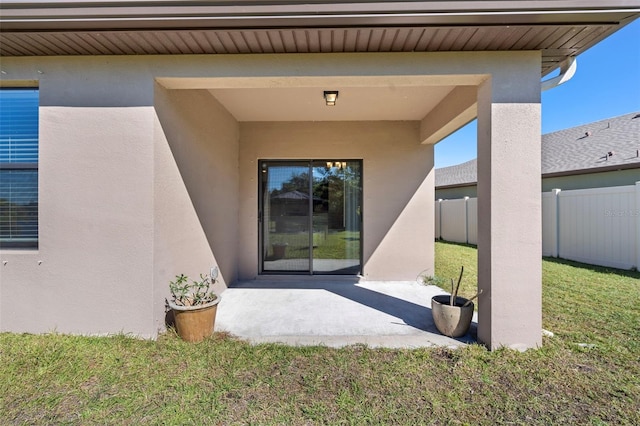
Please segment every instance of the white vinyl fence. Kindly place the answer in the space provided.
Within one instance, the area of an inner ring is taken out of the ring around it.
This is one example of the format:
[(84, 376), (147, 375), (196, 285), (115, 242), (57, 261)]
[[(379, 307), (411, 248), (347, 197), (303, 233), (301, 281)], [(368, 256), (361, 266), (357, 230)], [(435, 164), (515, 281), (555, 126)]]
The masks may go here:
[[(640, 181), (634, 185), (592, 189), (563, 191), (556, 189), (542, 194), (542, 255), (547, 256), (558, 257), (586, 263), (625, 269), (640, 268)], [(462, 243), (477, 244), (477, 198), (466, 198), (455, 200), (436, 200), (436, 210), (435, 237), (443, 240)]]

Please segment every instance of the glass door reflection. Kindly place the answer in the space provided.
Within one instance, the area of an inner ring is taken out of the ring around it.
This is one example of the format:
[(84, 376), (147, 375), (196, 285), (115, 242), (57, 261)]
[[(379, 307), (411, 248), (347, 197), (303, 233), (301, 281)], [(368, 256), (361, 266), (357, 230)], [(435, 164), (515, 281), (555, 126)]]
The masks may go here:
[(359, 161), (314, 161), (312, 165), (313, 188), (314, 198), (312, 219), (313, 243), (312, 267), (315, 274), (360, 274), (361, 252), (361, 167)]
[(362, 174), (362, 165), (360, 161), (265, 161), (260, 163), (260, 225), (262, 272), (271, 273), (345, 274), (353, 275), (361, 272)]
[(311, 272), (309, 242), (310, 214), (310, 190), (309, 167), (308, 162), (266, 162), (261, 164), (262, 214), (262, 238), (263, 272)]

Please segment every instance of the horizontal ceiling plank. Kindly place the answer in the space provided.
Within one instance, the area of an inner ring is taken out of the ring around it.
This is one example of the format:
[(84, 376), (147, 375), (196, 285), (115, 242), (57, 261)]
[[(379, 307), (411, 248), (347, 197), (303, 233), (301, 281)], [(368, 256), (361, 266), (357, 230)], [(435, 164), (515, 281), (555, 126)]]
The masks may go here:
[(0, 25), (5, 31), (126, 30), (148, 30), (157, 29), (178, 30), (204, 28), (218, 29), (277, 28), (350, 27), (362, 26), (413, 26), (531, 25), (535, 24), (556, 25), (569, 24), (574, 25), (617, 23), (640, 13), (638, 2), (633, 0), (543, 0), (523, 1), (503, 0), (481, 1), (474, 0), (442, 1), (353, 1), (304, 0), (298, 1), (266, 0), (246, 2), (188, 0), (159, 2), (92, 0), (76, 1), (68, 0), (27, 1), (21, 0), (3, 0), (0, 4)]
[[(557, 29), (549, 31), (544, 28), (513, 28), (500, 30), (489, 27), (473, 27), (468, 29), (454, 28), (435, 29), (429, 28), (412, 29), (402, 28), (367, 29), (271, 30), (249, 31), (193, 31), (183, 32), (161, 31), (140, 32), (30, 33), (1, 33), (0, 39), (23, 40), (36, 39), (29, 44), (42, 46), (39, 50), (28, 49), (22, 54), (33, 55), (56, 53), (82, 55), (109, 54), (181, 54), (223, 53), (324, 52), (391, 51), (465, 51), (502, 50), (528, 50), (571, 46), (580, 49), (581, 45), (589, 43), (610, 27), (601, 27), (594, 33), (594, 27), (581, 27), (574, 30), (561, 31)], [(96, 44), (105, 39), (110, 42)], [(19, 52), (5, 53), (13, 56)]]
[(99, 55), (194, 54), (285, 53), (352, 52), (392, 52), (485, 51), (540, 50), (548, 62), (542, 64), (542, 72), (569, 57), (577, 55), (618, 28), (615, 23), (582, 25), (495, 25), (491, 26), (475, 25), (455, 27), (397, 27), (265, 29), (217, 29), (114, 31), (70, 31), (0, 32), (0, 56)]

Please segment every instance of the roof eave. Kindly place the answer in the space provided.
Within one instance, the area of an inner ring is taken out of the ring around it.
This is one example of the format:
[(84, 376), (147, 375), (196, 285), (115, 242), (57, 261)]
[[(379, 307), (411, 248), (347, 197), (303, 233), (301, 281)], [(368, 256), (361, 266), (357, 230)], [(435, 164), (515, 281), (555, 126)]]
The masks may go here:
[(207, 4), (197, 1), (183, 1), (178, 4), (172, 1), (89, 1), (75, 2), (68, 0), (28, 2), (14, 0), (0, 2), (0, 29), (4, 31), (86, 30), (95, 29), (181, 29), (204, 28), (242, 28), (247, 29), (278, 28), (386, 26), (421, 26), (426, 25), (445, 26), (486, 25), (612, 24), (620, 22), (640, 13), (640, 6), (637, 1), (612, 1), (603, 7), (599, 1), (556, 1), (552, 3), (539, 1), (451, 1), (391, 2), (387, 1), (365, 2), (317, 2), (313, 3), (296, 1), (283, 2), (263, 1), (241, 2), (221, 1)]
[(477, 182), (473, 181), (475, 182), (470, 182), (454, 184), (442, 185), (436, 185), (435, 188), (438, 189), (448, 189), (459, 188), (475, 186), (477, 185)]

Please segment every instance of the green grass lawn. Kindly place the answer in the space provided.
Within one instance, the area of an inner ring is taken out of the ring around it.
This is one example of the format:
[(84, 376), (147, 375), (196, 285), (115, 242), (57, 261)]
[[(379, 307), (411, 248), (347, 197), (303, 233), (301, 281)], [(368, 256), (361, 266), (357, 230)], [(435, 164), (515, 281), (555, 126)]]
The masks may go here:
[[(360, 233), (356, 231), (330, 231), (328, 232), (315, 232), (313, 236), (313, 254), (315, 259), (348, 259), (353, 258), (358, 259), (360, 256), (360, 241), (359, 237)], [(306, 232), (298, 233), (270, 233), (270, 243), (275, 244), (287, 244), (284, 259), (307, 259), (309, 256), (309, 234)], [(272, 256), (273, 252), (271, 251), (268, 256)]]
[[(361, 346), (336, 349), (321, 347), (293, 347), (271, 344), (253, 346), (221, 333), (200, 344), (186, 344), (169, 332), (153, 342), (121, 336), (106, 338), (77, 337), (53, 334), (39, 336), (0, 333), (0, 424), (409, 424), (592, 424), (640, 424), (640, 274), (547, 259), (543, 263), (543, 325), (557, 336), (545, 339), (543, 348), (522, 353), (508, 350), (490, 352), (478, 344), (455, 350), (446, 348), (403, 350), (373, 349)], [(436, 275), (456, 278), (461, 264), (466, 266), (463, 294), (475, 293), (475, 248), (437, 242)]]

